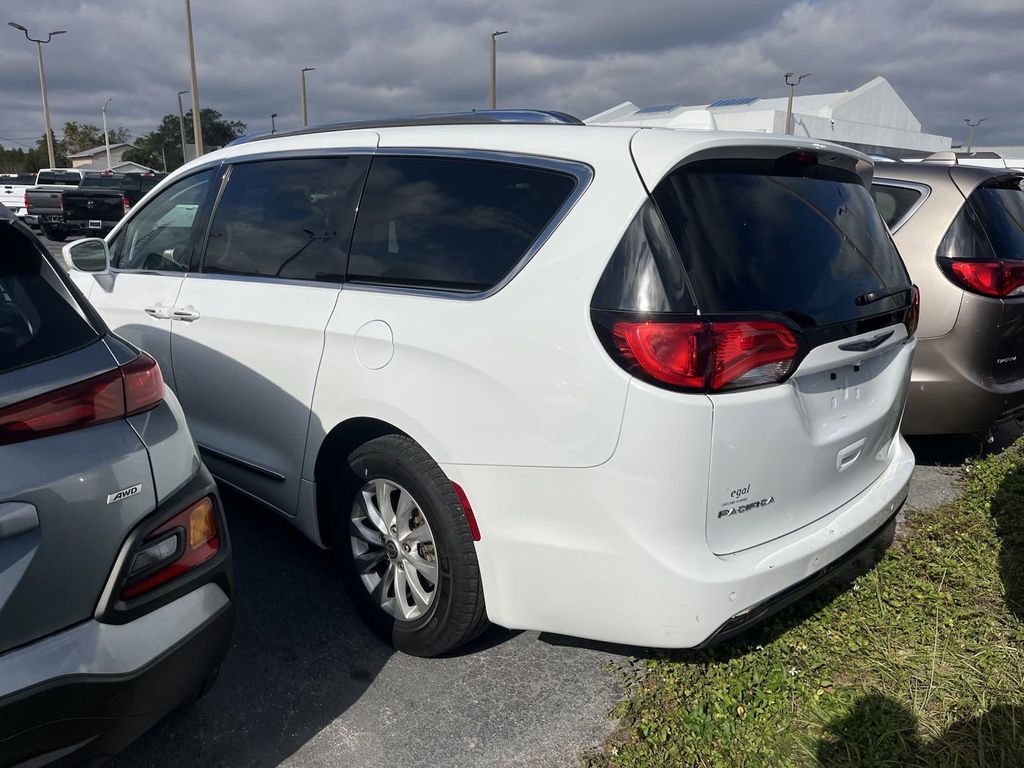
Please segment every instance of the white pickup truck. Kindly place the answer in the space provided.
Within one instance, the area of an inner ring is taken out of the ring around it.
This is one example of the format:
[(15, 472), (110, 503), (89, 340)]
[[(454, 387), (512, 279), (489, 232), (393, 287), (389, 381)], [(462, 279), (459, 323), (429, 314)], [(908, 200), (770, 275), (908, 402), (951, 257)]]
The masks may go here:
[(20, 173), (16, 174), (0, 174), (0, 204), (19, 216), (24, 217), (25, 213), (25, 192), (36, 183), (37, 175), (32, 173)]

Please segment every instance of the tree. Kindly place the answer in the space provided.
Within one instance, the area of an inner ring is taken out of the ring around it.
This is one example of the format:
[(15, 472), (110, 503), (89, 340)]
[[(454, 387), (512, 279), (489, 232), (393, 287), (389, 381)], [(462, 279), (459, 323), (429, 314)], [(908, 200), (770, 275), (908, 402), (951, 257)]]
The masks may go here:
[[(96, 147), (104, 145), (104, 138), (101, 129), (95, 125), (70, 121), (64, 124), (62, 138), (56, 143), (63, 154), (72, 154)], [(127, 142), (130, 137), (130, 133), (127, 128), (119, 127), (107, 131), (111, 145)]]
[[(135, 142), (135, 148), (124, 153), (124, 159), (142, 164), (153, 168), (162, 169), (166, 158), (167, 170), (172, 170), (182, 165), (184, 161), (182, 152), (179, 122), (177, 114), (167, 114), (154, 131), (146, 134)], [(225, 120), (219, 111), (204, 107), (201, 111), (203, 140), (206, 149), (223, 146), (242, 135), (246, 127), (243, 122)], [(191, 144), (193, 135), (192, 114), (190, 110), (185, 116), (186, 143)]]

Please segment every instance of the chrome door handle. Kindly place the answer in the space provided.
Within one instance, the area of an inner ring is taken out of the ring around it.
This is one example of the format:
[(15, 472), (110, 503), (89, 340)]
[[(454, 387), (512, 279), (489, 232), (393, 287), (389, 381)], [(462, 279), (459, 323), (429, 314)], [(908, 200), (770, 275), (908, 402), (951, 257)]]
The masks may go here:
[(157, 319), (171, 319), (171, 308), (158, 304), (144, 309), (145, 313)]
[(179, 308), (175, 308), (172, 313), (172, 319), (187, 322), (192, 322), (200, 318), (200, 313), (193, 310)]

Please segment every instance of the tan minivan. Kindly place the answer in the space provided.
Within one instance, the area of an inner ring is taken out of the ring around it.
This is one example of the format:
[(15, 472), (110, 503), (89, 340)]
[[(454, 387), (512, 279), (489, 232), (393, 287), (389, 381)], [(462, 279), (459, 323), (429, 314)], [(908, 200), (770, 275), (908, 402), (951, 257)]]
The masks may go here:
[(904, 434), (969, 433), (983, 431), (1002, 420), (1024, 416), (1024, 180), (1024, 173), (933, 162), (877, 163), (871, 193), (921, 294), (921, 314), (911, 387), (902, 427)]

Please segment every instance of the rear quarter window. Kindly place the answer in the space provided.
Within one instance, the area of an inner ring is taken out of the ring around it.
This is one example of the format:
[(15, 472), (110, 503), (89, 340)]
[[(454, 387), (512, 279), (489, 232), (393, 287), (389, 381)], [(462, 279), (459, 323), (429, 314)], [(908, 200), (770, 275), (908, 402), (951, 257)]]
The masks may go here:
[(10, 225), (0, 223), (0, 374), (8, 371), (65, 354), (96, 340), (99, 336), (76, 301), (58, 277), (51, 265), (26, 236)]
[(437, 157), (376, 157), (372, 162), (357, 220), (347, 278), (354, 282), (474, 293), (491, 289), (512, 272), (571, 195), (579, 181), (570, 174), (528, 165), (470, 159)]
[(881, 183), (873, 183), (871, 189), (871, 195), (882, 218), (890, 230), (894, 230), (903, 221), (907, 214), (922, 197), (923, 191), (913, 188)]

